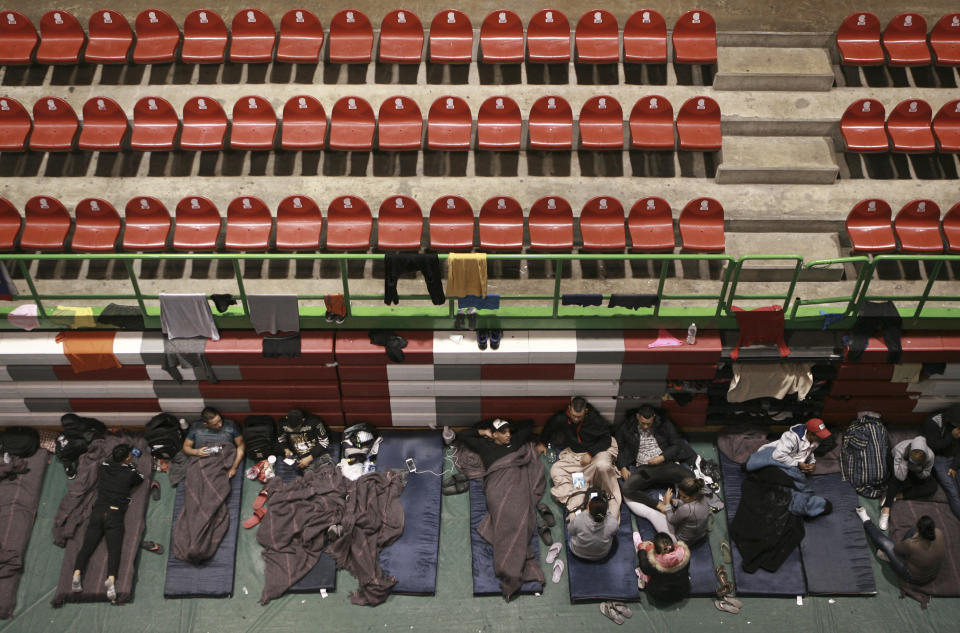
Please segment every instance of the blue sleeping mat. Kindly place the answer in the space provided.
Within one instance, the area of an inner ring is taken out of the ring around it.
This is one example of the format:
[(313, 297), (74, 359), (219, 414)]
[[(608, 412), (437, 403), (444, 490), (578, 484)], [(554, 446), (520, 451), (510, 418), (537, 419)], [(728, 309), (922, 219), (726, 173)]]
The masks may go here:
[[(327, 553), (323, 553), (317, 563), (308, 573), (289, 589), (287, 593), (316, 593), (322, 590), (332, 591), (336, 590), (336, 575), (337, 571), (335, 559)], [(297, 465), (289, 466), (281, 460), (276, 463), (275, 473), (284, 481), (290, 481), (299, 475)], [(329, 451), (335, 462), (339, 460), (340, 442), (331, 436)]]
[[(805, 594), (806, 590), (800, 548), (795, 549), (777, 571), (773, 573), (760, 569), (753, 573), (746, 573), (742, 567), (743, 559), (736, 544), (732, 543), (733, 564), (732, 569), (737, 595), (781, 596), (793, 596)], [(722, 472), (725, 507), (729, 526), (736, 514), (741, 498), (741, 489), (746, 473), (741, 470), (741, 465), (728, 458), (719, 452)]]
[(404, 510), (404, 531), (399, 539), (381, 551), (380, 562), (384, 572), (398, 581), (392, 590), (394, 594), (431, 595), (436, 593), (441, 513), (441, 475), (444, 464), (443, 442), (440, 432), (436, 430), (411, 431), (381, 430), (383, 440), (377, 458), (377, 470), (406, 469), (405, 460), (413, 457), (418, 472), (408, 474), (406, 485), (400, 499)]
[[(716, 581), (714, 561), (708, 535), (691, 548), (691, 557), (689, 568), (692, 596), (711, 596), (715, 594)], [(637, 530), (645, 541), (651, 541), (655, 533), (654, 526), (646, 519), (636, 515)], [(664, 491), (651, 490), (647, 493), (655, 496)], [(622, 511), (629, 511), (626, 505), (622, 505)]]
[(875, 595), (877, 591), (872, 566), (872, 559), (862, 523), (854, 511), (858, 504), (858, 497), (852, 486), (842, 479), (841, 473), (810, 476), (809, 481), (815, 493), (829, 500), (832, 505), (832, 513), (804, 521), (805, 535), (800, 547), (808, 592), (812, 594), (847, 595)]
[[(211, 559), (200, 565), (193, 565), (174, 557), (171, 549), (168, 559), (164, 592), (165, 598), (208, 597), (231, 597), (233, 593), (235, 561), (242, 495), (244, 474), (240, 472), (231, 479), (231, 491), (226, 501), (229, 515), (229, 526), (216, 553)], [(185, 492), (182, 483), (176, 490), (173, 515), (175, 522), (185, 503)], [(171, 543), (173, 531), (173, 522), (171, 528)]]
[(636, 601), (641, 599), (641, 594), (638, 588), (635, 570), (637, 566), (635, 551), (633, 546), (631, 512), (623, 504), (620, 515), (620, 526), (610, 551), (606, 557), (598, 561), (590, 561), (578, 558), (569, 551), (569, 539), (564, 519), (564, 538), (567, 545), (567, 562), (570, 598), (572, 603), (581, 601), (602, 600)]
[[(495, 577), (493, 554), (493, 546), (478, 534), (478, 528), (483, 518), (487, 513), (487, 506), (482, 481), (471, 480), (469, 483), (470, 529), (472, 560), (473, 590), (475, 596), (496, 595), (501, 595), (500, 581)], [(528, 582), (523, 585), (518, 593), (523, 594), (539, 593), (543, 591), (543, 584), (536, 582)], [(539, 546), (538, 535), (534, 533), (531, 540), (531, 544), (539, 557)]]

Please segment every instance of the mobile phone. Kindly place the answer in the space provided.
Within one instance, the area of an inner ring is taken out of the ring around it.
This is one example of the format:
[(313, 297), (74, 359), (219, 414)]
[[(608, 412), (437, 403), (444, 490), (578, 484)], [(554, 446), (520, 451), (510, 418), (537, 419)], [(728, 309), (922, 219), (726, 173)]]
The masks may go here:
[(416, 472), (416, 467), (415, 460), (412, 458), (407, 458), (405, 461), (406, 466), (409, 472), (414, 473), (412, 472)]
[(597, 492), (593, 492), (591, 493), (590, 494), (590, 499), (592, 499), (598, 496), (599, 493)]

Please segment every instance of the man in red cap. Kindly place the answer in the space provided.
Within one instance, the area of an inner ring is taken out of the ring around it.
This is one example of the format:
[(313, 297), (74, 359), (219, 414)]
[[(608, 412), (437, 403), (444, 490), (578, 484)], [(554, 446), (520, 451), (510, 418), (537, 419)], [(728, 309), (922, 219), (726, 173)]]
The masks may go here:
[(817, 418), (811, 418), (804, 424), (797, 424), (790, 427), (777, 441), (769, 443), (757, 450), (773, 447), (772, 460), (788, 466), (797, 466), (804, 474), (811, 474), (815, 468), (814, 450), (818, 447), (820, 440), (828, 438), (831, 434), (821, 419)]

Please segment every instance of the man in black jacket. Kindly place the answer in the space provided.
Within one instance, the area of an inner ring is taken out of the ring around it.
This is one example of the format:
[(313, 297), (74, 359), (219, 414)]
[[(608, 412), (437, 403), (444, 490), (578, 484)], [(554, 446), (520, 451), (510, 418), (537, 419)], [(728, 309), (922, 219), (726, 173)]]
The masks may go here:
[(586, 502), (585, 494), (575, 494), (582, 486), (574, 484), (574, 473), (582, 473), (583, 478), (582, 493), (592, 486), (602, 488), (610, 498), (609, 511), (619, 516), (619, 510), (622, 499), (618, 482), (618, 472), (615, 464), (617, 456), (617, 443), (613, 440), (610, 426), (584, 398), (575, 395), (565, 410), (554, 415), (544, 427), (536, 447), (540, 454), (546, 453), (546, 443), (564, 447), (550, 470), (553, 486), (550, 492), (558, 502), (567, 506), (570, 511), (578, 509)]
[(296, 459), (298, 467), (302, 470), (325, 463), (333, 463), (329, 451), (329, 433), (322, 420), (318, 417), (298, 409), (293, 409), (281, 420), (278, 441), (283, 450), (285, 457)]
[(925, 421), (922, 430), (928, 446), (937, 455), (951, 458), (949, 467), (945, 477), (943, 472), (936, 468), (934, 473), (947, 495), (949, 504), (954, 514), (960, 517), (960, 480), (957, 475), (960, 470), (960, 403), (945, 410), (930, 415)]
[(685, 478), (693, 476), (692, 471), (683, 464), (694, 465), (696, 454), (670, 421), (661, 416), (648, 404), (637, 410), (629, 413), (617, 429), (616, 438), (619, 449), (617, 466), (624, 481), (623, 494), (626, 498), (655, 508), (658, 502), (642, 492), (651, 487), (675, 485)]

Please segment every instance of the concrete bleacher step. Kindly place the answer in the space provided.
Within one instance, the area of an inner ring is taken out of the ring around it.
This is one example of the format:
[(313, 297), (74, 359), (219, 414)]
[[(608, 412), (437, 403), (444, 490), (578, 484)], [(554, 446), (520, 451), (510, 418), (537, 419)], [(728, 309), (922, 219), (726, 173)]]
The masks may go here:
[(718, 69), (713, 85), (716, 90), (829, 91), (834, 84), (834, 75), (828, 52), (822, 48), (722, 47), (718, 49)]
[(720, 184), (833, 184), (836, 180), (839, 168), (834, 159), (834, 151), (831, 139), (820, 137), (747, 136), (727, 136), (723, 139), (722, 160), (717, 170), (716, 182)]
[[(797, 252), (798, 248), (797, 235), (787, 232), (742, 233), (726, 232), (726, 252), (735, 257), (761, 253), (768, 254), (801, 255), (805, 262), (818, 260), (838, 258), (843, 256), (837, 233), (805, 233), (802, 252)], [(755, 260), (741, 269), (740, 282), (771, 282), (790, 281), (794, 272), (795, 260), (787, 259), (776, 259), (772, 260)], [(818, 281), (839, 281), (844, 273), (842, 267), (835, 267), (811, 269), (802, 272), (799, 281), (809, 282)]]

